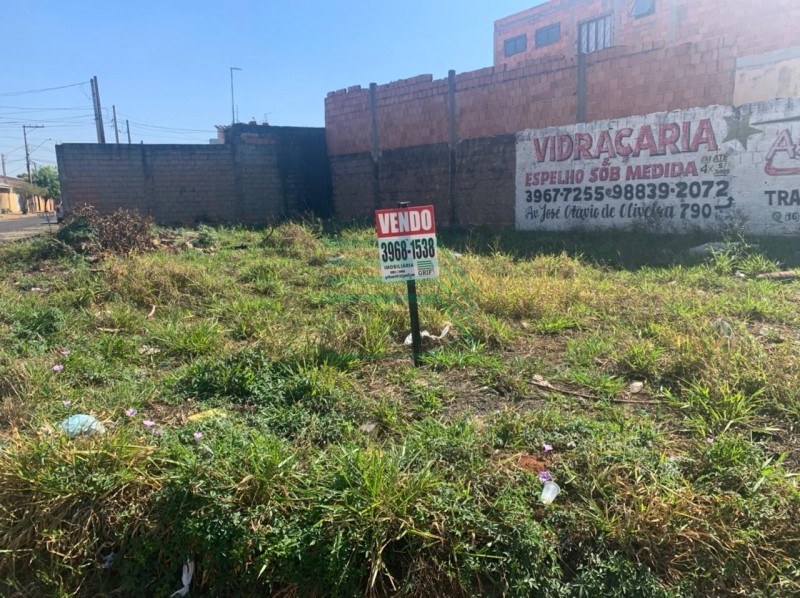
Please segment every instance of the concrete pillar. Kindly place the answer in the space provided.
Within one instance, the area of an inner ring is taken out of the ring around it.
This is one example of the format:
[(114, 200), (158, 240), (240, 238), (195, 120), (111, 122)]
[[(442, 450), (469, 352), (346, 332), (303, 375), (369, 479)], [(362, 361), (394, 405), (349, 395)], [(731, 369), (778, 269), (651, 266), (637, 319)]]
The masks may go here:
[(371, 118), (371, 154), (373, 162), (373, 185), (374, 203), (375, 209), (381, 209), (380, 172), (380, 159), (381, 155), (377, 121), (377, 83), (370, 83), (369, 91), (369, 95)]
[(456, 102), (456, 74), (455, 70), (450, 70), (448, 74), (448, 135), (449, 157), (448, 173), (449, 183), (450, 225), (455, 226), (459, 224), (458, 201), (456, 189), (457, 145)]

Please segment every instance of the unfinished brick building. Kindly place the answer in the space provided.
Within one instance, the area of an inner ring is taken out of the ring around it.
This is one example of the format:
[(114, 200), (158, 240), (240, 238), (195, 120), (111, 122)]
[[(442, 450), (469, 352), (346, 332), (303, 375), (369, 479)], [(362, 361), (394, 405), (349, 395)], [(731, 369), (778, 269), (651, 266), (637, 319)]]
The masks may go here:
[(514, 219), (515, 134), (520, 131), (715, 104), (728, 105), (800, 95), (800, 47), (797, 35), (800, 4), (791, 0), (775, 0), (769, 3), (722, 0), (556, 0), (499, 20), (494, 25), (494, 66), (437, 79), (427, 74), (383, 85), (356, 86), (329, 93), (325, 101), (326, 135), (332, 171), (334, 204), (341, 217), (367, 217), (373, 210), (403, 200), (433, 202), (437, 208), (437, 218), (448, 224), (512, 226)]

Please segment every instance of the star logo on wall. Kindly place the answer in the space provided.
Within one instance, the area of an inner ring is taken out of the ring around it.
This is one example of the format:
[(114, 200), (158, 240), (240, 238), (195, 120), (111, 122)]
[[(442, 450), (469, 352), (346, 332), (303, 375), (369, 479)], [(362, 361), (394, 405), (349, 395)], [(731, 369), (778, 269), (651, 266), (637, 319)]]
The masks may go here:
[(727, 125), (727, 134), (723, 142), (734, 141), (738, 141), (746, 151), (749, 137), (758, 133), (762, 133), (763, 131), (750, 126), (750, 115), (749, 113), (739, 117), (723, 117)]

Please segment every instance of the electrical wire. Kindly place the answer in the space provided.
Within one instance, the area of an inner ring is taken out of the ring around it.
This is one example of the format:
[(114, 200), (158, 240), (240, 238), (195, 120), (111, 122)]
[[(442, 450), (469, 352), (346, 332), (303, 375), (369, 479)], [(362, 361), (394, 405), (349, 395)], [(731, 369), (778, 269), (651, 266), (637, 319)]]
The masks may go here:
[(0, 106), (0, 109), (5, 109), (22, 110), (26, 111), (35, 110), (47, 111), (54, 110), (87, 110), (86, 106), (82, 106), (66, 107), (41, 107), (19, 106)]
[[(186, 128), (168, 127), (146, 124), (133, 120), (131, 115), (120, 112), (117, 112), (118, 116), (123, 116), (127, 118), (129, 122), (143, 128), (157, 130), (175, 132), (188, 132), (207, 133), (210, 131), (216, 131), (212, 126), (206, 129), (194, 129)], [(108, 110), (104, 107), (104, 111)]]
[(34, 148), (29, 151), (29, 154), (33, 154), (33, 152), (34, 152), (47, 142), (52, 141), (52, 138), (49, 138), (42, 142)]
[(85, 81), (81, 82), (67, 85), (54, 87), (38, 89), (21, 91), (9, 92), (0, 93), (0, 97), (7, 97), (39, 93), (58, 90), (63, 89), (80, 86), (89, 83)]

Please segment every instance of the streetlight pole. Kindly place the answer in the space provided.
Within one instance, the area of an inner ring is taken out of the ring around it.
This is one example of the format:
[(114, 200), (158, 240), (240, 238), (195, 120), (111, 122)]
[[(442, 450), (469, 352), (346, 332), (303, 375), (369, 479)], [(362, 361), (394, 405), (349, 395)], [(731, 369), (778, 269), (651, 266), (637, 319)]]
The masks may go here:
[(230, 67), (231, 89), (231, 98), (232, 120), (232, 126), (236, 121), (235, 112), (234, 89), (234, 81), (233, 74), (234, 70), (241, 71), (243, 69), (236, 67)]

